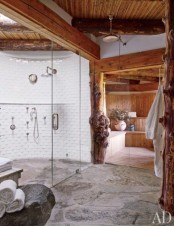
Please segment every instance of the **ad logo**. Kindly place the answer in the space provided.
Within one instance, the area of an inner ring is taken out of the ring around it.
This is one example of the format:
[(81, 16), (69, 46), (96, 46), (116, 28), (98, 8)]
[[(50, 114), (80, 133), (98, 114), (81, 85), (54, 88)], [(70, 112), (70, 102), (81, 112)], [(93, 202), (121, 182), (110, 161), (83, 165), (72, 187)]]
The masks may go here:
[(162, 217), (160, 213), (160, 216), (158, 212), (156, 212), (154, 218), (152, 222), (152, 224), (167, 224), (171, 222), (172, 218), (170, 213), (166, 211), (162, 211)]

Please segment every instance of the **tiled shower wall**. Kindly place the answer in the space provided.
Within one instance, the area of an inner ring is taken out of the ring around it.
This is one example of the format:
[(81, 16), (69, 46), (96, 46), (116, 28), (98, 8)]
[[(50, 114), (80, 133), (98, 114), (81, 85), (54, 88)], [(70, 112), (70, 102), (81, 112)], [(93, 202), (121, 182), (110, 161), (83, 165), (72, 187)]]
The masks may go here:
[[(44, 61), (36, 61), (26, 63), (22, 61), (11, 60), (8, 55), (1, 54), (0, 68), (1, 66), (0, 78), (0, 156), (7, 157), (13, 159), (39, 157), (50, 158), (51, 156), (52, 141), (51, 116), (51, 77), (41, 77), (41, 74), (46, 72), (46, 67), (51, 65), (51, 61), (46, 62)], [(56, 62), (53, 63), (53, 68), (57, 69), (58, 73), (54, 77), (53, 81), (54, 99), (54, 112), (59, 114), (59, 129), (53, 132), (53, 138), (54, 158), (68, 158), (76, 160), (80, 160), (80, 150), (82, 161), (91, 161), (91, 144), (89, 120), (90, 112), (89, 68), (89, 62), (81, 57), (81, 100), (81, 133), (79, 130), (79, 67), (80, 64), (79, 57), (73, 54), (58, 63)], [(37, 109), (38, 121), (39, 139), (35, 141), (33, 136), (34, 128), (34, 121), (31, 120), (30, 113), (34, 107)], [(38, 75), (38, 80), (36, 84), (31, 84), (28, 79), (28, 76), (33, 73)], [(14, 117), (13, 122), (17, 128), (13, 131), (9, 128), (12, 123), (12, 117)], [(81, 145), (80, 147), (79, 136), (81, 141)]]

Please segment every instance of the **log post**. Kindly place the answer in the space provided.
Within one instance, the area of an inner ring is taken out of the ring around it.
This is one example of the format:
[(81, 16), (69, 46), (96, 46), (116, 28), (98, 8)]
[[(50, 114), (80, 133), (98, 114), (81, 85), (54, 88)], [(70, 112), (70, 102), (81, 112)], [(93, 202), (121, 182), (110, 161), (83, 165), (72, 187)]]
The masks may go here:
[(109, 123), (110, 125), (109, 119), (104, 115), (103, 108), (103, 75), (104, 74), (97, 70), (96, 71), (95, 62), (91, 62), (90, 65), (90, 76), (91, 96), (91, 113), (90, 122), (92, 130), (92, 136), (93, 140), (92, 145), (92, 152), (93, 162), (96, 164), (103, 164), (105, 161), (106, 150), (108, 145), (109, 127)]
[(166, 14), (165, 23), (167, 40), (166, 47), (166, 52), (164, 56), (165, 70), (165, 79), (164, 96), (164, 100), (165, 106), (164, 117), (160, 121), (165, 128), (165, 145), (163, 153), (163, 180), (162, 191), (161, 196), (159, 200), (159, 203), (162, 209), (169, 212), (170, 214), (174, 216), (174, 19), (173, 15), (174, 9), (174, 0), (166, 0)]

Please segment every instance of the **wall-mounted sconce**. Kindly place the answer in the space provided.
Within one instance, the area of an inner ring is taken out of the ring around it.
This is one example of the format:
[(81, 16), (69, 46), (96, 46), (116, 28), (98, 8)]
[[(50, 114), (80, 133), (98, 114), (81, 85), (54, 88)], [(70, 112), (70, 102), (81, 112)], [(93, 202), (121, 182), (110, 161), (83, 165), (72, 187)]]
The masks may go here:
[(30, 74), (28, 78), (29, 78), (30, 83), (35, 84), (37, 81), (37, 75), (35, 74)]

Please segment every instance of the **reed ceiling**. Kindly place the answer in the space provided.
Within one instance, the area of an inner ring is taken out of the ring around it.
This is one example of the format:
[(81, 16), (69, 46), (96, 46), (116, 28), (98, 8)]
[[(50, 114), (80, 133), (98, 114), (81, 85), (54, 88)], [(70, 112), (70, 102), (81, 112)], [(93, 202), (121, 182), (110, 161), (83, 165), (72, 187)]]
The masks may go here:
[(96, 19), (107, 18), (110, 14), (114, 16), (114, 18), (119, 19), (160, 19), (164, 17), (164, 1), (160, 0), (54, 0), (57, 4), (59, 6), (62, 8), (69, 14), (73, 17), (80, 18), (94, 18)]
[(33, 31), (26, 27), (20, 24), (1, 14), (0, 15), (0, 51), (9, 51), (14, 50), (21, 51), (34, 50), (32, 51), (43, 50), (51, 50), (52, 46), (55, 50), (64, 50), (66, 49), (57, 44), (52, 45), (51, 41), (47, 39), (43, 36), (38, 33)]
[[(159, 34), (164, 32), (164, 26), (162, 22), (162, 18), (164, 17), (164, 1), (160, 0), (105, 0), (53, 0), (57, 5), (63, 9), (75, 19), (87, 19), (87, 21), (72, 21), (72, 25), (82, 32), (86, 33), (90, 33), (96, 36), (108, 35), (110, 26), (109, 23), (108, 15), (112, 14), (113, 18), (112, 29), (113, 27), (113, 33), (118, 35), (129, 34)], [(6, 40), (17, 40), (15, 41), (24, 40), (33, 40), (39, 40), (41, 41), (45, 39), (43, 36), (24, 27), (14, 21), (3, 20), (5, 19), (0, 15), (0, 39), (4, 44)]]
[[(57, 5), (65, 10), (68, 14), (72, 16), (72, 26), (76, 28), (80, 31), (86, 33), (90, 33), (98, 37), (98, 36), (107, 35), (109, 32), (119, 35), (133, 35), (137, 34), (154, 35), (164, 33), (164, 24), (162, 23), (162, 19), (165, 15), (165, 1), (159, 0), (96, 0), (53, 0)], [(112, 32), (111, 31), (109, 20), (109, 16), (112, 16)]]

